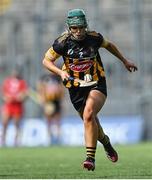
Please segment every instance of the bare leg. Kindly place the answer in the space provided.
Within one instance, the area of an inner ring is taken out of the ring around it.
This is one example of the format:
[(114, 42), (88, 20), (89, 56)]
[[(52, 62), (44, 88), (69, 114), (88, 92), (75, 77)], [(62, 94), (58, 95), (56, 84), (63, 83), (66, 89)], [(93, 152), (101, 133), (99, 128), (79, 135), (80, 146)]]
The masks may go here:
[(10, 118), (8, 115), (6, 115), (2, 114), (2, 120), (3, 118), (2, 122), (3, 126), (2, 133), (2, 146), (5, 146), (6, 144), (6, 138), (7, 130)]
[(89, 170), (94, 170), (95, 168), (95, 155), (96, 151), (97, 141), (101, 135), (99, 124), (99, 121), (97, 121), (97, 114), (103, 106), (105, 102), (106, 98), (106, 97), (104, 94), (97, 90), (92, 90), (89, 94), (88, 98), (87, 98), (82, 117), (83, 117), (84, 123), (84, 131), (86, 150), (87, 151), (86, 153), (87, 157), (85, 161), (83, 163), (83, 167)]
[(51, 123), (52, 117), (51, 117), (47, 115), (45, 115), (47, 122), (47, 128), (49, 141), (49, 144), (51, 144), (52, 133), (51, 132)]
[(61, 131), (61, 123), (60, 125), (61, 121), (60, 123), (61, 117), (61, 115), (59, 111), (57, 114), (56, 112), (56, 115), (54, 117), (54, 121), (56, 129), (56, 135), (55, 133), (56, 139), (57, 142), (55, 142), (59, 144), (60, 143)]
[(96, 121), (98, 126), (98, 139), (99, 141), (104, 138), (105, 135), (102, 127), (100, 124), (98, 117), (96, 117)]
[(118, 158), (118, 155), (114, 148), (112, 146), (110, 142), (110, 141), (109, 137), (105, 134), (100, 124), (98, 117), (96, 117), (96, 121), (98, 125), (98, 140), (103, 146), (107, 156), (109, 160), (113, 162), (117, 162)]
[[(60, 122), (61, 116), (61, 114), (59, 113), (57, 113), (52, 116), (47, 116), (48, 126), (48, 133), (49, 137), (53, 137), (55, 138), (54, 141), (55, 139), (54, 143), (58, 143), (56, 144), (60, 143), (61, 128)], [(51, 125), (54, 129), (54, 132), (52, 132)]]
[(99, 122), (96, 121), (97, 117), (96, 118), (97, 114), (103, 106), (105, 102), (106, 98), (106, 96), (99, 91), (95, 90), (92, 90), (89, 95), (87, 99), (85, 107), (83, 113), (84, 126), (85, 132), (85, 139), (86, 147), (96, 147), (97, 143), (98, 136), (101, 136), (101, 133), (98, 131), (100, 130), (99, 126)]
[(21, 117), (15, 117), (14, 120), (16, 130), (15, 141), (15, 146), (18, 146), (19, 145), (19, 141), (20, 129), (20, 123)]

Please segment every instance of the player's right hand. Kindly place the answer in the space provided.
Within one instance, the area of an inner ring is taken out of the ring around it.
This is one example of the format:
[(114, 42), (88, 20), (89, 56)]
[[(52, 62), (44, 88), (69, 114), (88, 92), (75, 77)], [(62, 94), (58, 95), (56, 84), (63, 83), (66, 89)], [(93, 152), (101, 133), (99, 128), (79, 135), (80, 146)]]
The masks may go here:
[(62, 81), (67, 80), (68, 81), (70, 76), (66, 71), (62, 71), (60, 75), (62, 80)]
[(64, 79), (63, 81), (63, 85), (64, 84), (66, 88), (77, 87), (79, 87), (80, 83), (72, 77), (69, 77), (68, 80)]

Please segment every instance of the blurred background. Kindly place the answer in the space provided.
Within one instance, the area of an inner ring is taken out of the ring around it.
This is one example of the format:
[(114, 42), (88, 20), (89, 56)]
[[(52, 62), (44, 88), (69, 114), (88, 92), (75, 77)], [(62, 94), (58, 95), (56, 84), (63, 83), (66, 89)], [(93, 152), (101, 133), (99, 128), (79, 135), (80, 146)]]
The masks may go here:
[[(35, 89), (36, 83), (41, 75), (45, 72), (42, 62), (45, 52), (49, 49), (55, 38), (59, 36), (66, 28), (65, 21), (67, 15), (67, 11), (74, 8), (82, 8), (85, 10), (90, 29), (98, 31), (106, 38), (115, 43), (123, 54), (128, 58), (134, 61), (138, 67), (138, 72), (131, 74), (123, 67), (122, 63), (103, 49), (100, 50), (102, 60), (104, 64), (107, 77), (108, 94), (108, 98), (104, 107), (100, 113), (101, 120), (104, 128), (111, 136), (113, 143), (136, 143), (140, 141), (152, 140), (152, 52), (152, 0), (73, 0), (0, 0), (0, 86), (6, 76), (10, 75), (12, 68), (17, 67), (21, 69), (24, 77), (31, 88)], [(62, 137), (60, 142), (61, 144), (80, 145), (83, 143), (83, 137), (82, 123), (74, 109), (70, 103), (67, 90), (65, 90), (65, 95), (63, 101), (63, 110), (61, 128)], [(32, 125), (29, 125), (27, 134), (23, 132), (22, 137), (24, 139), (21, 144), (30, 146), (35, 145), (47, 145), (45, 135), (40, 134), (43, 132), (41, 125), (38, 127), (39, 120), (42, 124), (44, 118), (40, 109), (40, 106), (28, 98), (25, 104), (25, 110), (24, 123), (32, 122)], [(8, 134), (8, 146), (14, 143), (10, 140), (13, 135), (14, 130), (10, 125), (10, 130)], [(63, 65), (62, 58), (57, 61), (59, 66)], [(44, 137), (40, 143), (40, 137)], [(26, 136), (30, 136), (29, 140)]]

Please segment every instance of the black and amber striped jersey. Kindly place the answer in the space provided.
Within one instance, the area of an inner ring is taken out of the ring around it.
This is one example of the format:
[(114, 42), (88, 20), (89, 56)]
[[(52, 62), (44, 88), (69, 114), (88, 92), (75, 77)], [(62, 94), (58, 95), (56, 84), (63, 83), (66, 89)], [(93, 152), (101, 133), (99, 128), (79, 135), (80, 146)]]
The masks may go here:
[(99, 54), (99, 48), (104, 47), (106, 43), (102, 35), (101, 34), (94, 31), (89, 31), (91, 32), (87, 32), (85, 37), (83, 40), (79, 41), (74, 40), (69, 33), (65, 33), (63, 34), (55, 40), (51, 48), (46, 52), (45, 57), (46, 59), (50, 60), (52, 56), (56, 59), (61, 56), (62, 56), (64, 61), (63, 70), (67, 71), (70, 76), (76, 78), (83, 80), (84, 80), (84, 76), (89, 73), (92, 77), (93, 82), (94, 81), (98, 81), (105, 76), (104, 68)]

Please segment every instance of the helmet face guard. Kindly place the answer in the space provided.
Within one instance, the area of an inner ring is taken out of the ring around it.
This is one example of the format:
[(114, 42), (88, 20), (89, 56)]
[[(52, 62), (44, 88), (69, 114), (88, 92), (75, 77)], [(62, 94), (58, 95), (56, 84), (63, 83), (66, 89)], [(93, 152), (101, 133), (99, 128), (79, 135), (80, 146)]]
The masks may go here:
[(80, 9), (74, 9), (72, 11), (71, 9), (68, 13), (68, 16), (66, 22), (67, 23), (68, 27), (76, 26), (80, 26), (87, 27), (87, 23), (84, 11)]

